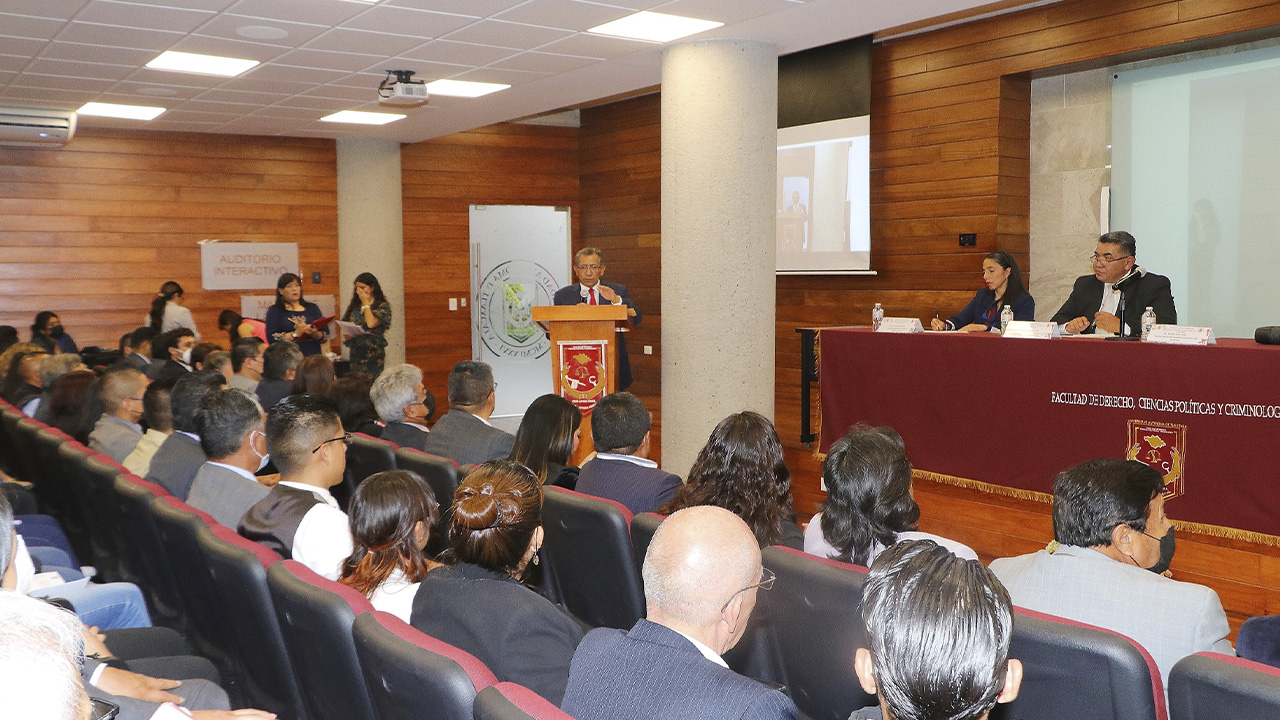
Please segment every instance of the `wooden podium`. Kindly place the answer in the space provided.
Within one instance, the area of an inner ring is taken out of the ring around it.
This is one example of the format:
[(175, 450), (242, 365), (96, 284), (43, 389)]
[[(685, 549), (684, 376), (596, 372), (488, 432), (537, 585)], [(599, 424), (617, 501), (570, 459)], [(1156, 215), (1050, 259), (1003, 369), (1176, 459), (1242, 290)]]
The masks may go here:
[(605, 394), (616, 392), (618, 365), (618, 353), (616, 335), (616, 328), (628, 319), (628, 308), (624, 305), (578, 305), (532, 307), (532, 320), (549, 326), (551, 343), (553, 382), (556, 394), (565, 395), (562, 388), (564, 375), (563, 358), (560, 350), (561, 342), (590, 341), (602, 341), (606, 343), (605, 365), (606, 375)]

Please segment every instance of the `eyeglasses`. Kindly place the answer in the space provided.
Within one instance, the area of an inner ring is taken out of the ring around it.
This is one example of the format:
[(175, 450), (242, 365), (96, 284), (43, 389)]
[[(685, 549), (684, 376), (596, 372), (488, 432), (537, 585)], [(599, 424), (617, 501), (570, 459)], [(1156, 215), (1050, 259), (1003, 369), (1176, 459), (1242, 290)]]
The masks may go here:
[(585, 271), (590, 270), (594, 271), (600, 269), (601, 265), (595, 264), (588, 265), (581, 264), (576, 266), (577, 269)]
[(344, 433), (342, 436), (325, 440), (310, 452), (313, 454), (319, 451), (325, 445), (334, 442), (341, 441), (345, 447), (352, 444), (353, 436), (351, 433)]
[(762, 568), (762, 575), (763, 579), (759, 582), (748, 586), (734, 593), (722, 607), (720, 612), (723, 613), (738, 595), (757, 587), (764, 590), (770, 590), (776, 580), (776, 574), (766, 568)]
[(1093, 264), (1101, 260), (1107, 263), (1110, 263), (1133, 257), (1134, 256), (1129, 256), (1113, 257), (1108, 254), (1100, 255), (1095, 253), (1088, 257)]

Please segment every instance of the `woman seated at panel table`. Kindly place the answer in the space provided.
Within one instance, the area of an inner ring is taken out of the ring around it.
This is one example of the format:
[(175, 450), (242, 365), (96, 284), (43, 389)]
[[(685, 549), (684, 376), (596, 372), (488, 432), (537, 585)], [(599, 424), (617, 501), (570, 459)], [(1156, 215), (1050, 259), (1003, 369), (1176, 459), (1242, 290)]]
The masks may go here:
[(982, 264), (982, 274), (986, 287), (979, 290), (969, 304), (958, 313), (945, 321), (935, 318), (931, 320), (931, 329), (936, 331), (955, 330), (970, 332), (983, 332), (1000, 329), (1002, 309), (1006, 305), (1010, 305), (1016, 321), (1030, 321), (1034, 319), (1035, 306), (1034, 299), (1026, 290), (1017, 264), (1012, 255), (1004, 251), (995, 251), (986, 255)]

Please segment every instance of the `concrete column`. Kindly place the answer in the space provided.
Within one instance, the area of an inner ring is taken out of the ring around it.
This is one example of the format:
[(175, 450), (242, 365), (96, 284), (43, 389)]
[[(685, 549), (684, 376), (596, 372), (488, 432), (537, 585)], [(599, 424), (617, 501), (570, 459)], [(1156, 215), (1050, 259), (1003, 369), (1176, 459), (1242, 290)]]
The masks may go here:
[(775, 310), (775, 220), (777, 77), (777, 52), (773, 46), (755, 41), (709, 40), (671, 46), (663, 55), (661, 115), (662, 135), (662, 467), (685, 476), (714, 426), (728, 414), (750, 409), (772, 418), (774, 406)]
[(405, 325), (402, 197), (400, 144), (393, 140), (366, 138), (343, 138), (337, 140), (337, 184), (340, 284), (337, 311), (341, 314), (350, 298), (355, 277), (362, 272), (371, 272), (376, 276), (393, 310), (393, 321), (387, 335), (386, 361), (388, 365), (405, 362)]

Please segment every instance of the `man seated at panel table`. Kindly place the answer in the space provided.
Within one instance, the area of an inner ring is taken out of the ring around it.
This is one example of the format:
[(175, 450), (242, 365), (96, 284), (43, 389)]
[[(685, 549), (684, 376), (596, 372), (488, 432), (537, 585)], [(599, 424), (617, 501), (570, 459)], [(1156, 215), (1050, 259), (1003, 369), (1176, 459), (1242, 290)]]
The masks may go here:
[[(1134, 336), (1141, 335), (1141, 319), (1146, 307), (1152, 307), (1157, 317), (1156, 324), (1177, 324), (1177, 316), (1169, 279), (1147, 271), (1136, 263), (1136, 239), (1125, 230), (1102, 234), (1091, 258), (1093, 274), (1077, 278), (1071, 294), (1051, 320), (1070, 334), (1087, 333)], [(1124, 301), (1124, 319), (1127, 329), (1122, 333), (1118, 315), (1122, 294)], [(1113, 287), (1123, 279), (1122, 291)]]
[(651, 416), (641, 401), (631, 393), (621, 392), (604, 396), (593, 409), (591, 421), (597, 455), (582, 467), (575, 491), (621, 503), (633, 514), (652, 512), (672, 499), (682, 484), (681, 477), (659, 469), (657, 464), (649, 458), (651, 435)]
[(1055, 541), (1047, 548), (1027, 555), (994, 560), (989, 567), (1006, 586), (1015, 605), (1115, 631), (1136, 641), (1150, 652), (1166, 684), (1170, 670), (1182, 658), (1201, 651), (1235, 654), (1227, 637), (1229, 626), (1217, 594), (1206, 586), (1164, 578), (1175, 549), (1173, 525), (1164, 513), (1163, 478), (1157, 470), (1140, 462), (1106, 458), (1087, 461), (1060, 473), (1054, 483), (1053, 518)]

